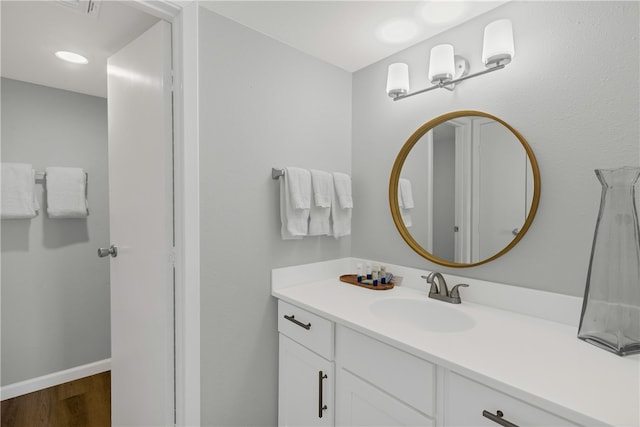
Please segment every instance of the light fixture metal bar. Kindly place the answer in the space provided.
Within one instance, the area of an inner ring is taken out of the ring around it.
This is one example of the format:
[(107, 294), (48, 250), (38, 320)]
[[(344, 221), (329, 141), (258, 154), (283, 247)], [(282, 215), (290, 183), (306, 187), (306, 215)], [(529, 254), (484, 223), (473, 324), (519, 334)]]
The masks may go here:
[(392, 98), (395, 101), (403, 99), (439, 88), (444, 88), (449, 90), (453, 90), (447, 87), (458, 83), (471, 78), (486, 74), (505, 68), (505, 64), (502, 64), (498, 61), (495, 66), (479, 72), (461, 77), (457, 79), (446, 82), (442, 81), (430, 87), (420, 90), (402, 95)]

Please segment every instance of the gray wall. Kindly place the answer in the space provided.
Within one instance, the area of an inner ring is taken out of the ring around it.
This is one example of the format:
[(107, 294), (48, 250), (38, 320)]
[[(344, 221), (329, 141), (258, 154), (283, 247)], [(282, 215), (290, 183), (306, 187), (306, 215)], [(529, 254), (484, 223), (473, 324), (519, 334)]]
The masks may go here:
[(37, 171), (49, 166), (84, 167), (89, 175), (88, 187), (90, 215), (87, 219), (72, 219), (52, 220), (44, 213), (43, 183), (37, 183), (35, 187), (42, 209), (36, 218), (29, 220), (3, 220), (1, 248), (2, 275), (1, 282), (2, 386), (13, 383), (108, 358), (110, 353), (109, 288), (109, 263), (96, 257), (96, 248), (109, 242), (107, 155), (107, 104), (105, 99), (2, 78), (1, 86), (2, 130), (2, 162), (31, 163)]
[(296, 166), (351, 173), (351, 74), (320, 61), (204, 9), (200, 9), (199, 47), (201, 232), (201, 375), (202, 425), (277, 425), (277, 335), (276, 302), (270, 295), (270, 272), (271, 268), (344, 257), (350, 255), (350, 238), (315, 237), (297, 241), (282, 241), (280, 237), (279, 184), (270, 177), (272, 167)]
[[(430, 270), (434, 269), (466, 276), (578, 296), (583, 294), (601, 188), (592, 169), (640, 165), (639, 18), (639, 2), (511, 2), (473, 20), (355, 73), (353, 79), (353, 159), (354, 192), (359, 202), (353, 216), (352, 255)], [(413, 252), (397, 233), (388, 210), (375, 208), (388, 186), (388, 179), (396, 154), (413, 131), (428, 120), (447, 112), (464, 109), (485, 111), (503, 119), (520, 131), (530, 144), (538, 160), (542, 179), (542, 191), (538, 213), (528, 233), (514, 249), (499, 259), (482, 266), (460, 270), (445, 268), (428, 262)], [(504, 17), (512, 19), (516, 46), (516, 58), (506, 69), (462, 83), (452, 92), (439, 90), (393, 103), (385, 93), (386, 67), (393, 62), (407, 62), (410, 66), (412, 88), (426, 87), (429, 49), (439, 43), (453, 43), (457, 53), (469, 58), (473, 72), (480, 70), (483, 27), (489, 22)], [(366, 167), (373, 162), (381, 166), (376, 169)]]

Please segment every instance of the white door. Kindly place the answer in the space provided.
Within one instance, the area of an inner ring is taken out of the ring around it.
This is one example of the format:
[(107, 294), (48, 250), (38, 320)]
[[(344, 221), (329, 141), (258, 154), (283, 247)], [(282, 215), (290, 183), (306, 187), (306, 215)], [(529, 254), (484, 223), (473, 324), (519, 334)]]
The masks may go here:
[(162, 20), (110, 58), (108, 62), (108, 111), (110, 230), (111, 244), (117, 247), (117, 256), (110, 259), (111, 280), (112, 423), (116, 426), (165, 426), (174, 424), (174, 306), (172, 249), (173, 245), (171, 59), (171, 25)]
[(524, 224), (527, 213), (527, 166), (528, 160), (525, 150), (510, 130), (498, 122), (489, 121), (477, 121), (477, 136), (479, 155), (479, 195), (478, 256), (474, 261), (486, 259), (496, 254), (506, 246), (515, 238), (515, 234)]

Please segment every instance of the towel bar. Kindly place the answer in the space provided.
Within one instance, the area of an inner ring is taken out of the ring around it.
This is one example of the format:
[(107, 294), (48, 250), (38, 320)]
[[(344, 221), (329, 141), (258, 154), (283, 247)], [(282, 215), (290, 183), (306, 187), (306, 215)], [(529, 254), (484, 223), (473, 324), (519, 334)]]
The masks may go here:
[(272, 168), (272, 179), (276, 180), (280, 177), (285, 175), (285, 171), (284, 169), (280, 169)]

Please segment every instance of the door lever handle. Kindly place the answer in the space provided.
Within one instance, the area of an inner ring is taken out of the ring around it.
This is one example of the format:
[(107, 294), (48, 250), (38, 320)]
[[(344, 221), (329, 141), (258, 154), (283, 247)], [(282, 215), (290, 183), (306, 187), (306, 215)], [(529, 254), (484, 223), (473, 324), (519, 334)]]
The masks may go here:
[(118, 250), (117, 252), (117, 247), (113, 245), (112, 245), (108, 248), (99, 248), (98, 251), (98, 256), (102, 258), (107, 256), (110, 255), (115, 258), (115, 257), (117, 257)]

